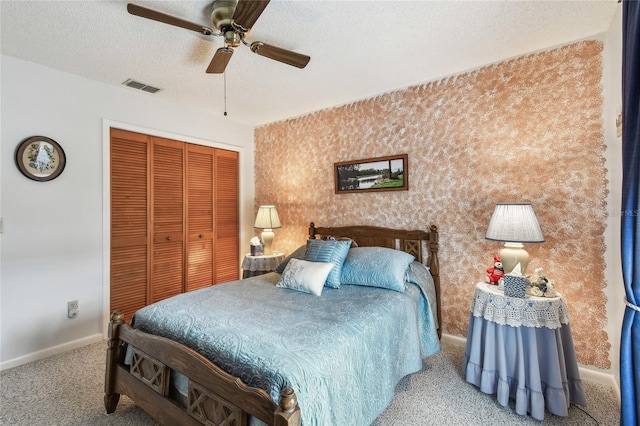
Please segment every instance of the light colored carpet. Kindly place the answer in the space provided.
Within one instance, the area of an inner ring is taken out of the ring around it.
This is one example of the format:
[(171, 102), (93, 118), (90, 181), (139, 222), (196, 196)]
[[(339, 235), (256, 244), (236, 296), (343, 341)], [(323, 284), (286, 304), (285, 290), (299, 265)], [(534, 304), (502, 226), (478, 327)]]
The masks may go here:
[[(485, 394), (464, 380), (461, 369), (464, 348), (450, 343), (443, 343), (443, 352), (424, 360), (422, 371), (405, 378), (398, 384), (394, 400), (384, 413), (374, 422), (374, 426), (401, 425), (510, 425), (537, 424), (590, 426), (588, 425), (620, 425), (619, 407), (612, 389), (593, 382), (584, 382), (588, 406), (583, 410), (573, 405), (570, 409), (569, 416), (565, 418), (546, 413), (544, 423), (527, 416), (518, 416), (513, 410), (513, 405), (505, 407), (500, 406), (494, 396)], [(158, 425), (155, 421), (140, 409), (128, 398), (123, 396), (114, 414), (106, 415), (103, 404), (103, 388), (106, 342), (101, 342), (4, 371), (0, 373), (0, 424), (9, 426), (70, 425), (96, 426), (103, 425)]]

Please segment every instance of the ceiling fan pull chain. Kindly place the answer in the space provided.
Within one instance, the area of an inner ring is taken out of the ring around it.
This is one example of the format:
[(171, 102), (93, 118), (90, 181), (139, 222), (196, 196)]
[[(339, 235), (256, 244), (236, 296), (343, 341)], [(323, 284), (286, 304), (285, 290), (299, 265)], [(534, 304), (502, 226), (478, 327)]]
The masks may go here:
[(226, 76), (226, 72), (223, 73), (224, 81), (224, 116), (227, 116), (227, 110), (226, 112), (227, 107), (226, 102), (227, 104), (227, 93)]

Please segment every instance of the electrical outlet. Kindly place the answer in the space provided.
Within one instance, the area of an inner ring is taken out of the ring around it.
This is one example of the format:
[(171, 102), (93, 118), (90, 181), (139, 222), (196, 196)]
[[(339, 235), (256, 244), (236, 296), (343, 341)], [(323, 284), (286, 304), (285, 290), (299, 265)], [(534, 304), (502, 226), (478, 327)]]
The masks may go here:
[(74, 301), (69, 301), (67, 305), (68, 309), (68, 317), (70, 318), (74, 318), (78, 316), (79, 312), (79, 305), (77, 300), (72, 300)]

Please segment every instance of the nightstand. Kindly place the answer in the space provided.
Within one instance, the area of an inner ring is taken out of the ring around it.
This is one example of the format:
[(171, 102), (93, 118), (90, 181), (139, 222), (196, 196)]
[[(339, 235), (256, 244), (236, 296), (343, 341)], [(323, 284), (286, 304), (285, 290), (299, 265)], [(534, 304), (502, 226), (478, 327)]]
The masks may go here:
[(562, 296), (551, 298), (528, 296), (524, 298), (507, 297), (497, 286), (486, 283), (477, 283), (472, 304), (463, 367), (463, 372), (467, 381), (480, 388), (481, 392), (497, 395), (498, 402), (503, 406), (508, 406), (510, 399), (515, 399), (515, 412), (525, 416), (528, 412), (536, 419), (543, 420), (545, 409), (559, 416), (567, 416), (570, 403), (586, 406), (584, 390), (580, 377), (569, 322), (568, 310)]
[(245, 255), (242, 265), (243, 273), (243, 278), (246, 278), (256, 276), (275, 271), (276, 267), (283, 261), (285, 257), (283, 252), (274, 251), (272, 255), (265, 255), (253, 256), (249, 254)]

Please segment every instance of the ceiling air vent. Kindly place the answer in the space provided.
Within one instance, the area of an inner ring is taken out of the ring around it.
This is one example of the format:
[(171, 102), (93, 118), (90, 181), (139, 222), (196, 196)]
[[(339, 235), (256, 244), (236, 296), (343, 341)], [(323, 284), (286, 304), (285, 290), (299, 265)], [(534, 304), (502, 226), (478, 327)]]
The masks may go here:
[(132, 79), (127, 79), (127, 80), (122, 83), (122, 84), (132, 88), (141, 90), (147, 92), (151, 93), (155, 93), (161, 90), (162, 89), (151, 86), (145, 84)]

